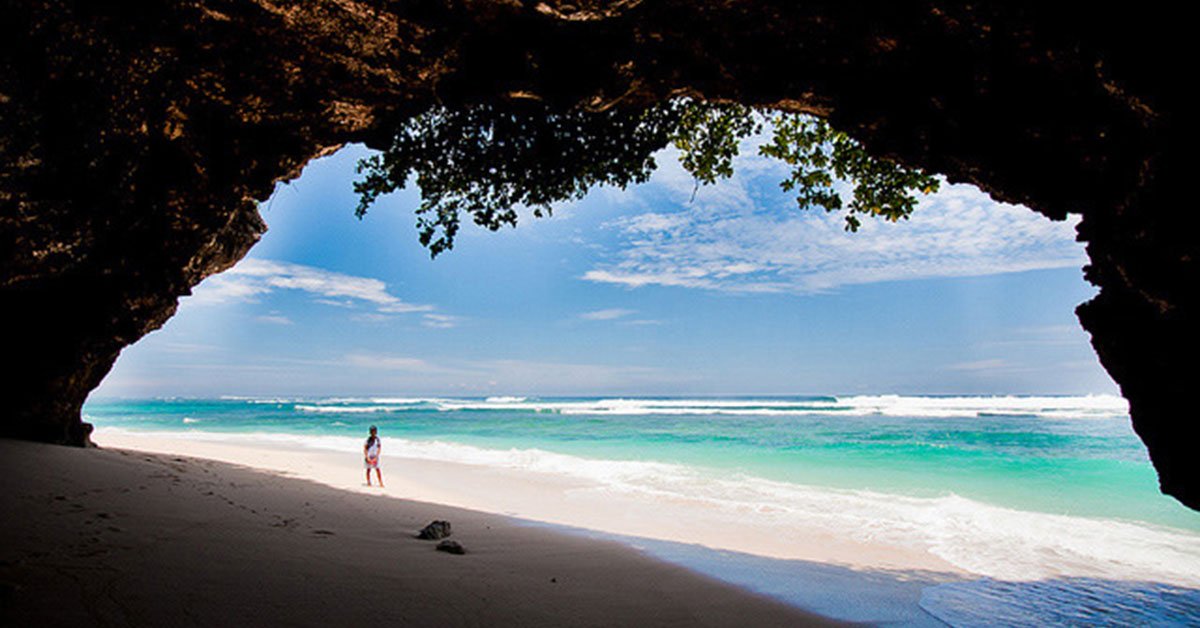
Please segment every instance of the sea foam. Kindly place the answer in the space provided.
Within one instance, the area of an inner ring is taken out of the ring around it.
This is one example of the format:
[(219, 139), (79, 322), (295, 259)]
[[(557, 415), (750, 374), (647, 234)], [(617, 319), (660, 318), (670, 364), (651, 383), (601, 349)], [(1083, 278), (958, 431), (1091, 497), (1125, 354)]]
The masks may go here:
[(577, 401), (553, 400), (529, 400), (518, 397), (493, 397), (483, 401), (461, 400), (442, 400), (435, 402), (440, 410), (518, 410), (567, 414), (634, 415), (724, 415), (757, 416), (857, 415), (912, 416), (938, 418), (970, 418), (992, 416), (1023, 416), (1052, 419), (1087, 419), (1124, 417), (1128, 415), (1128, 404), (1123, 398), (1110, 395), (1097, 395), (1068, 397), (1048, 396), (1031, 397), (1015, 396), (958, 397), (880, 395), (798, 399), (648, 399), (614, 398)]
[(397, 410), (396, 406), (388, 405), (354, 406), (334, 405), (323, 405), (295, 404), (294, 409), (301, 412), (321, 413), (332, 414), (355, 414), (388, 412), (392, 412)]
[[(945, 418), (1019, 417), (1056, 420), (1124, 418), (1128, 416), (1128, 403), (1123, 398), (1111, 395), (1067, 396), (962, 396), (955, 397), (885, 395), (780, 399), (674, 399), (606, 398), (583, 400), (532, 399), (518, 396), (496, 396), (483, 399), (460, 399), (429, 397), (341, 397), (292, 402), (297, 411), (347, 414), (425, 411), (516, 411), (570, 415), (769, 416), (825, 416), (834, 415)], [(251, 403), (282, 403), (277, 399), (267, 400), (245, 400)]]
[[(583, 481), (594, 491), (609, 492), (653, 506), (665, 499), (695, 507), (697, 520), (726, 520), (732, 525), (751, 517), (755, 523), (784, 530), (809, 529), (862, 541), (924, 550), (971, 574), (1004, 581), (1032, 581), (1053, 578), (1090, 578), (1161, 583), (1200, 588), (1200, 534), (1138, 522), (1015, 510), (951, 494), (934, 497), (915, 497), (860, 490), (848, 490), (789, 483), (675, 463), (587, 458), (536, 449), (491, 449), (443, 441), (424, 441), (393, 438), (387, 440), (389, 456), (513, 470)], [(361, 450), (361, 439), (354, 437), (264, 433), (223, 434), (202, 432), (179, 432), (169, 436), (187, 439), (265, 443), (275, 442), (354, 454)]]

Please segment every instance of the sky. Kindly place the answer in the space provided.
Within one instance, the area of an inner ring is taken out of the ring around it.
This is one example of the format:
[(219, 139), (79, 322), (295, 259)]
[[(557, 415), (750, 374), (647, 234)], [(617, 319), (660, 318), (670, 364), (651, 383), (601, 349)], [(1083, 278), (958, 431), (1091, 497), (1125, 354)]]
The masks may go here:
[(125, 349), (95, 397), (404, 395), (521, 396), (881, 394), (1115, 394), (1117, 389), (1100, 366), (1072, 311), (1096, 291), (1082, 280), (1083, 247), (1074, 241), (1074, 221), (1055, 222), (1022, 207), (998, 204), (971, 186), (943, 184), (940, 192), (923, 198), (911, 219), (894, 224), (867, 218), (858, 233), (844, 232), (842, 215), (798, 209), (792, 196), (778, 189), (785, 168), (747, 145), (730, 180), (697, 189), (669, 150), (657, 156), (660, 168), (648, 183), (625, 190), (601, 188), (539, 220), (524, 211), (518, 227), (493, 233), (465, 222), (453, 249), (432, 260), (416, 238), (414, 189), (382, 198), (362, 220), (355, 218), (354, 167), (370, 151), (355, 145), (309, 164), (300, 178), (282, 185), (259, 208), (270, 229), (240, 264), (198, 286), (164, 327)]

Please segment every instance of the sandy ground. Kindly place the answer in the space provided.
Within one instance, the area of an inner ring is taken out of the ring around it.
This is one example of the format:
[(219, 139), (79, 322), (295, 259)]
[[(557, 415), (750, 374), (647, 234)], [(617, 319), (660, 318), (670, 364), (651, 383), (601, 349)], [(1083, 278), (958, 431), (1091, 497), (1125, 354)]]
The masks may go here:
[[(395, 472), (386, 492), (361, 486), (361, 470), (342, 489), (295, 476), (321, 474), (322, 459), (253, 452), (255, 468), (220, 461), (108, 447), (88, 450), (0, 440), (0, 514), (0, 623), (15, 626), (231, 626), (254, 625), (321, 626), (377, 625), (442, 626), (769, 626), (822, 625), (829, 621), (650, 558), (625, 545), (526, 525), (509, 517), (394, 497), (398, 495), (420, 496), (415, 482)], [(448, 519), (468, 554), (459, 557), (434, 550), (434, 543), (415, 539), (414, 532), (433, 519)], [(290, 464), (315, 465), (307, 474), (285, 468)]]
[(305, 446), (295, 441), (271, 441), (260, 435), (136, 432), (110, 428), (97, 430), (93, 437), (101, 446), (168, 454), (186, 452), (193, 456), (248, 466), (310, 480), (339, 489), (375, 495), (390, 495), (623, 536), (695, 544), (703, 547), (778, 559), (807, 561), (859, 569), (961, 573), (960, 569), (923, 549), (859, 540), (815, 526), (792, 521), (783, 526), (754, 504), (736, 508), (715, 508), (703, 499), (619, 491), (587, 477), (573, 477), (555, 464), (545, 471), (500, 466), (403, 457), (394, 440), (384, 439), (383, 468), (386, 489), (365, 486), (359, 442), (351, 442), (347, 452)]

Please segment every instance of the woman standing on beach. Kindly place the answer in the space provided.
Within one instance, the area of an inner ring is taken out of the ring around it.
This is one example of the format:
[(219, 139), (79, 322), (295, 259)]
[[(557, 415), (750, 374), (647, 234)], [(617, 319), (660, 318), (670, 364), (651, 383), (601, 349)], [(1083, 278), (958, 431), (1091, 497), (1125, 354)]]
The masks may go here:
[(369, 429), (369, 436), (364, 446), (364, 455), (367, 485), (371, 487), (371, 469), (375, 470), (378, 481), (380, 487), (383, 487), (381, 472), (378, 466), (380, 451), (381, 453), (381, 442), (377, 434), (377, 427), (372, 425)]

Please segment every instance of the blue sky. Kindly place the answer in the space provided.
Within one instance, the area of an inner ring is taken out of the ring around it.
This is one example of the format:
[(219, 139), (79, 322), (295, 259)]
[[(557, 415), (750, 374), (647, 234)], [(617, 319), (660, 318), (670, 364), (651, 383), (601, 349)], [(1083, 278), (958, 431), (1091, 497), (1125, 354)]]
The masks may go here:
[(583, 395), (1116, 393), (1073, 316), (1073, 307), (1095, 293), (1082, 279), (1083, 247), (1073, 241), (1073, 223), (1056, 223), (1021, 207), (997, 204), (969, 186), (949, 186), (923, 200), (911, 220), (895, 224), (868, 219), (858, 234), (843, 232), (841, 215), (798, 210), (792, 198), (778, 189), (783, 167), (743, 149), (734, 179), (697, 190), (669, 152), (659, 156), (660, 169), (649, 183), (624, 191), (602, 188), (540, 220), (526, 215), (517, 228), (491, 233), (466, 223), (453, 250), (432, 261), (416, 240), (411, 189), (382, 199), (362, 222), (354, 217), (354, 164), (367, 150), (356, 145), (310, 164), (299, 179), (279, 187), (261, 211), (271, 229), (243, 262), (229, 272), (206, 280), (166, 326), (125, 350), (97, 396), (299, 396), (397, 394), (444, 395)]

